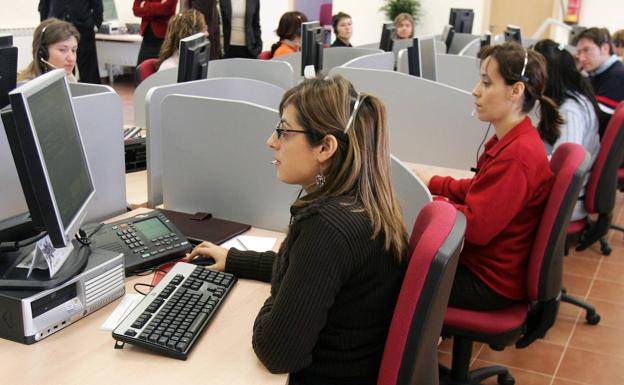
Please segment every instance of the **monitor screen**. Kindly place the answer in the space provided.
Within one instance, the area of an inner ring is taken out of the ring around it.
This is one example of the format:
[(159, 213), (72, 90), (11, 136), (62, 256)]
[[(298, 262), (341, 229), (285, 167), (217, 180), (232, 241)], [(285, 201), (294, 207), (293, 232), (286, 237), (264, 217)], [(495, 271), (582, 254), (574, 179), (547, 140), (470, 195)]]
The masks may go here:
[(441, 40), (445, 43), (446, 47), (446, 53), (448, 53), (452, 43), (455, 32), (454, 27), (450, 25), (446, 25), (443, 30), (441, 37)]
[(38, 77), (10, 93), (13, 120), (14, 124), (6, 124), (7, 120), (3, 118), (7, 135), (24, 194), (33, 220), (40, 220), (55, 247), (64, 247), (79, 228), (86, 213), (87, 207), (95, 192), (89, 167), (74, 112), (64, 70), (54, 70)]
[(395, 27), (393, 22), (389, 22), (382, 25), (382, 31), (380, 41), (379, 49), (380, 49), (386, 52), (393, 52), (393, 43), (395, 36)]
[(17, 67), (17, 47), (13, 47), (13, 42), (12, 35), (0, 35), (0, 109), (9, 104), (9, 100), (8, 93), (16, 87)]
[(312, 22), (306, 22), (301, 24), (301, 35), (302, 39), (301, 48), (301, 57), (302, 61), (301, 70), (301, 74), (303, 77), (306, 66), (313, 65), (316, 73), (322, 70), (323, 58), (323, 41), (324, 31), (317, 20)]
[(198, 33), (180, 40), (179, 55), (180, 55), (177, 79), (178, 83), (190, 81), (206, 79), (207, 77), (210, 49), (210, 43), (204, 33)]
[(450, 10), (449, 23), (454, 28), (455, 32), (462, 33), (472, 33), (472, 26), (474, 18), (474, 11), (471, 9), (463, 9), (453, 8)]
[(410, 75), (422, 77), (429, 80), (436, 81), (437, 79), (436, 64), (436, 50), (435, 46), (436, 40), (434, 36), (424, 37), (414, 38), (412, 46), (407, 49), (408, 57), (408, 66)]
[(521, 45), (522, 44), (521, 29), (520, 27), (513, 25), (507, 25), (506, 29), (504, 32), (504, 41), (507, 42), (515, 42)]

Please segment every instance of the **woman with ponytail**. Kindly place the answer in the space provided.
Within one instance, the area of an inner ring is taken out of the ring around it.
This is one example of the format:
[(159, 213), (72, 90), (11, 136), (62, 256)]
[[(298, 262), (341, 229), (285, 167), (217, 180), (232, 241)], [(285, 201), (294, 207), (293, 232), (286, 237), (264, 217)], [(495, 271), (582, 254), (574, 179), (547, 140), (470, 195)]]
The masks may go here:
[[(527, 261), (535, 233), (542, 216), (544, 206), (551, 189), (553, 177), (540, 136), (556, 140), (562, 120), (555, 103), (544, 95), (547, 77), (544, 58), (537, 52), (525, 49), (514, 43), (486, 47), (481, 54), (480, 80), (473, 90), (477, 115), (480, 120), (491, 124), (495, 131), (478, 160), (476, 173), (473, 178), (457, 180), (439, 176), (429, 177), (423, 173), (418, 173), (433, 193), (447, 198), (468, 218), (465, 240), (448, 306), (480, 310), (492, 310), (508, 306), (516, 301), (526, 299), (526, 275)], [(537, 130), (527, 115), (533, 108), (540, 101), (541, 117)]]
[[(561, 127), (561, 135), (558, 139), (550, 138), (544, 138), (547, 153), (551, 154), (559, 145), (569, 142), (580, 144), (591, 154), (591, 163), (595, 160), (600, 147), (599, 128), (598, 118), (599, 114), (599, 109), (589, 80), (580, 73), (576, 67), (574, 59), (570, 53), (561, 45), (549, 39), (538, 42), (533, 49), (543, 55), (546, 60), (548, 71), (548, 80), (544, 94), (551, 98), (560, 108), (564, 121)], [(571, 220), (579, 220), (587, 216), (583, 200), (578, 200), (573, 211)], [(585, 185), (588, 179), (588, 174), (585, 179)]]
[(211, 256), (216, 262), (213, 268), (233, 273), (242, 278), (260, 279), (271, 282), (271, 293), (254, 322), (252, 344), (258, 357), (273, 373), (290, 373), (290, 384), (375, 384), (390, 322), (405, 270), (408, 242), (400, 208), (390, 182), (390, 157), (385, 107), (377, 97), (356, 92), (345, 78), (336, 77), (331, 79), (308, 79), (285, 93), (279, 108), (280, 120), (266, 144), (274, 151), (278, 179), (284, 183), (301, 185), (303, 194), (291, 205), (291, 225), (278, 253), (229, 250), (207, 243), (200, 244), (190, 255), (190, 259), (200, 255)]
[(276, 33), (280, 40), (271, 46), (271, 57), (275, 58), (284, 55), (293, 53), (299, 51), (301, 46), (301, 24), (308, 21), (306, 15), (298, 11), (285, 12), (280, 19)]

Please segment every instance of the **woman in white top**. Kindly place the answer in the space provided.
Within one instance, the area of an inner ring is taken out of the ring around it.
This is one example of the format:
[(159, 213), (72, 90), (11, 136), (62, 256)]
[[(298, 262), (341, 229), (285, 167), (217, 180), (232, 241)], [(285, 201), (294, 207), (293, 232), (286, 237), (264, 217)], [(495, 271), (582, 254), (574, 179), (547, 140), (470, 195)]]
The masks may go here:
[(179, 48), (180, 40), (199, 32), (207, 34), (207, 28), (203, 14), (194, 9), (190, 9), (175, 15), (170, 19), (165, 37), (159, 54), (158, 71), (178, 67), (179, 59)]
[[(562, 134), (557, 138), (548, 138), (542, 135), (548, 155), (552, 153), (560, 144), (570, 142), (580, 144), (590, 153), (592, 165), (596, 158), (600, 147), (598, 128), (598, 107), (595, 102), (595, 97), (589, 81), (577, 69), (572, 55), (561, 45), (549, 39), (538, 42), (533, 48), (545, 57), (548, 69), (548, 79), (545, 94), (555, 101), (560, 107), (560, 112), (565, 122), (560, 128)], [(587, 216), (582, 199), (584, 195), (583, 191), (572, 215), (572, 220), (582, 219)], [(586, 177), (584, 184), (587, 184), (588, 177)]]
[(222, 19), (223, 33), (224, 58), (257, 58), (262, 49), (262, 44), (259, 13), (260, 14), (260, 0), (221, 0), (220, 3)]

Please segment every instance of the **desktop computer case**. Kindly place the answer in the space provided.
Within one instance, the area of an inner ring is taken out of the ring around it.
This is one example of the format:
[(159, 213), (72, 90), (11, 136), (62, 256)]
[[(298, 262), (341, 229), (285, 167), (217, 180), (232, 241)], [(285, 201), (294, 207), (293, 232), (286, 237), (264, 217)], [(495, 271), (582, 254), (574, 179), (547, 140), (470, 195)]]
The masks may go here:
[(83, 272), (55, 288), (41, 291), (9, 290), (0, 290), (0, 337), (26, 344), (32, 344), (64, 328), (122, 296), (125, 292), (123, 254), (94, 248), (89, 256), (89, 260)]

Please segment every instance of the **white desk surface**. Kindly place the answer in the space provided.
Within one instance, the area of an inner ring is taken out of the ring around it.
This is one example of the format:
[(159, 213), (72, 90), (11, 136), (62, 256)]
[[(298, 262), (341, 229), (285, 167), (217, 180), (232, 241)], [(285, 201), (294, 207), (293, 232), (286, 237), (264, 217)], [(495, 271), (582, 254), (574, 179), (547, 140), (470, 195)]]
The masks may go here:
[(96, 40), (105, 41), (125, 42), (132, 43), (138, 43), (142, 42), (142, 36), (139, 34), (106, 34), (96, 33)]
[[(128, 344), (122, 349), (114, 349), (114, 342), (110, 331), (99, 330), (101, 325), (119, 303), (119, 299), (62, 330), (32, 345), (24, 345), (12, 341), (0, 339), (0, 360), (2, 367), (2, 384), (61, 384), (65, 385), (100, 384), (200, 384), (223, 385), (248, 384), (286, 384), (288, 376), (271, 374), (256, 357), (251, 345), (253, 322), (262, 304), (269, 295), (270, 287), (268, 283), (240, 279), (235, 285), (218, 312), (195, 345), (186, 361), (165, 357)], [(134, 293), (133, 284), (139, 282), (150, 283), (152, 275), (126, 278), (126, 293)], [(248, 234), (277, 237), (281, 242), (283, 234), (253, 228)], [(148, 209), (137, 209), (132, 215)]]
[(147, 170), (126, 173), (126, 191), (127, 201), (130, 207), (134, 209), (140, 207), (147, 207)]

